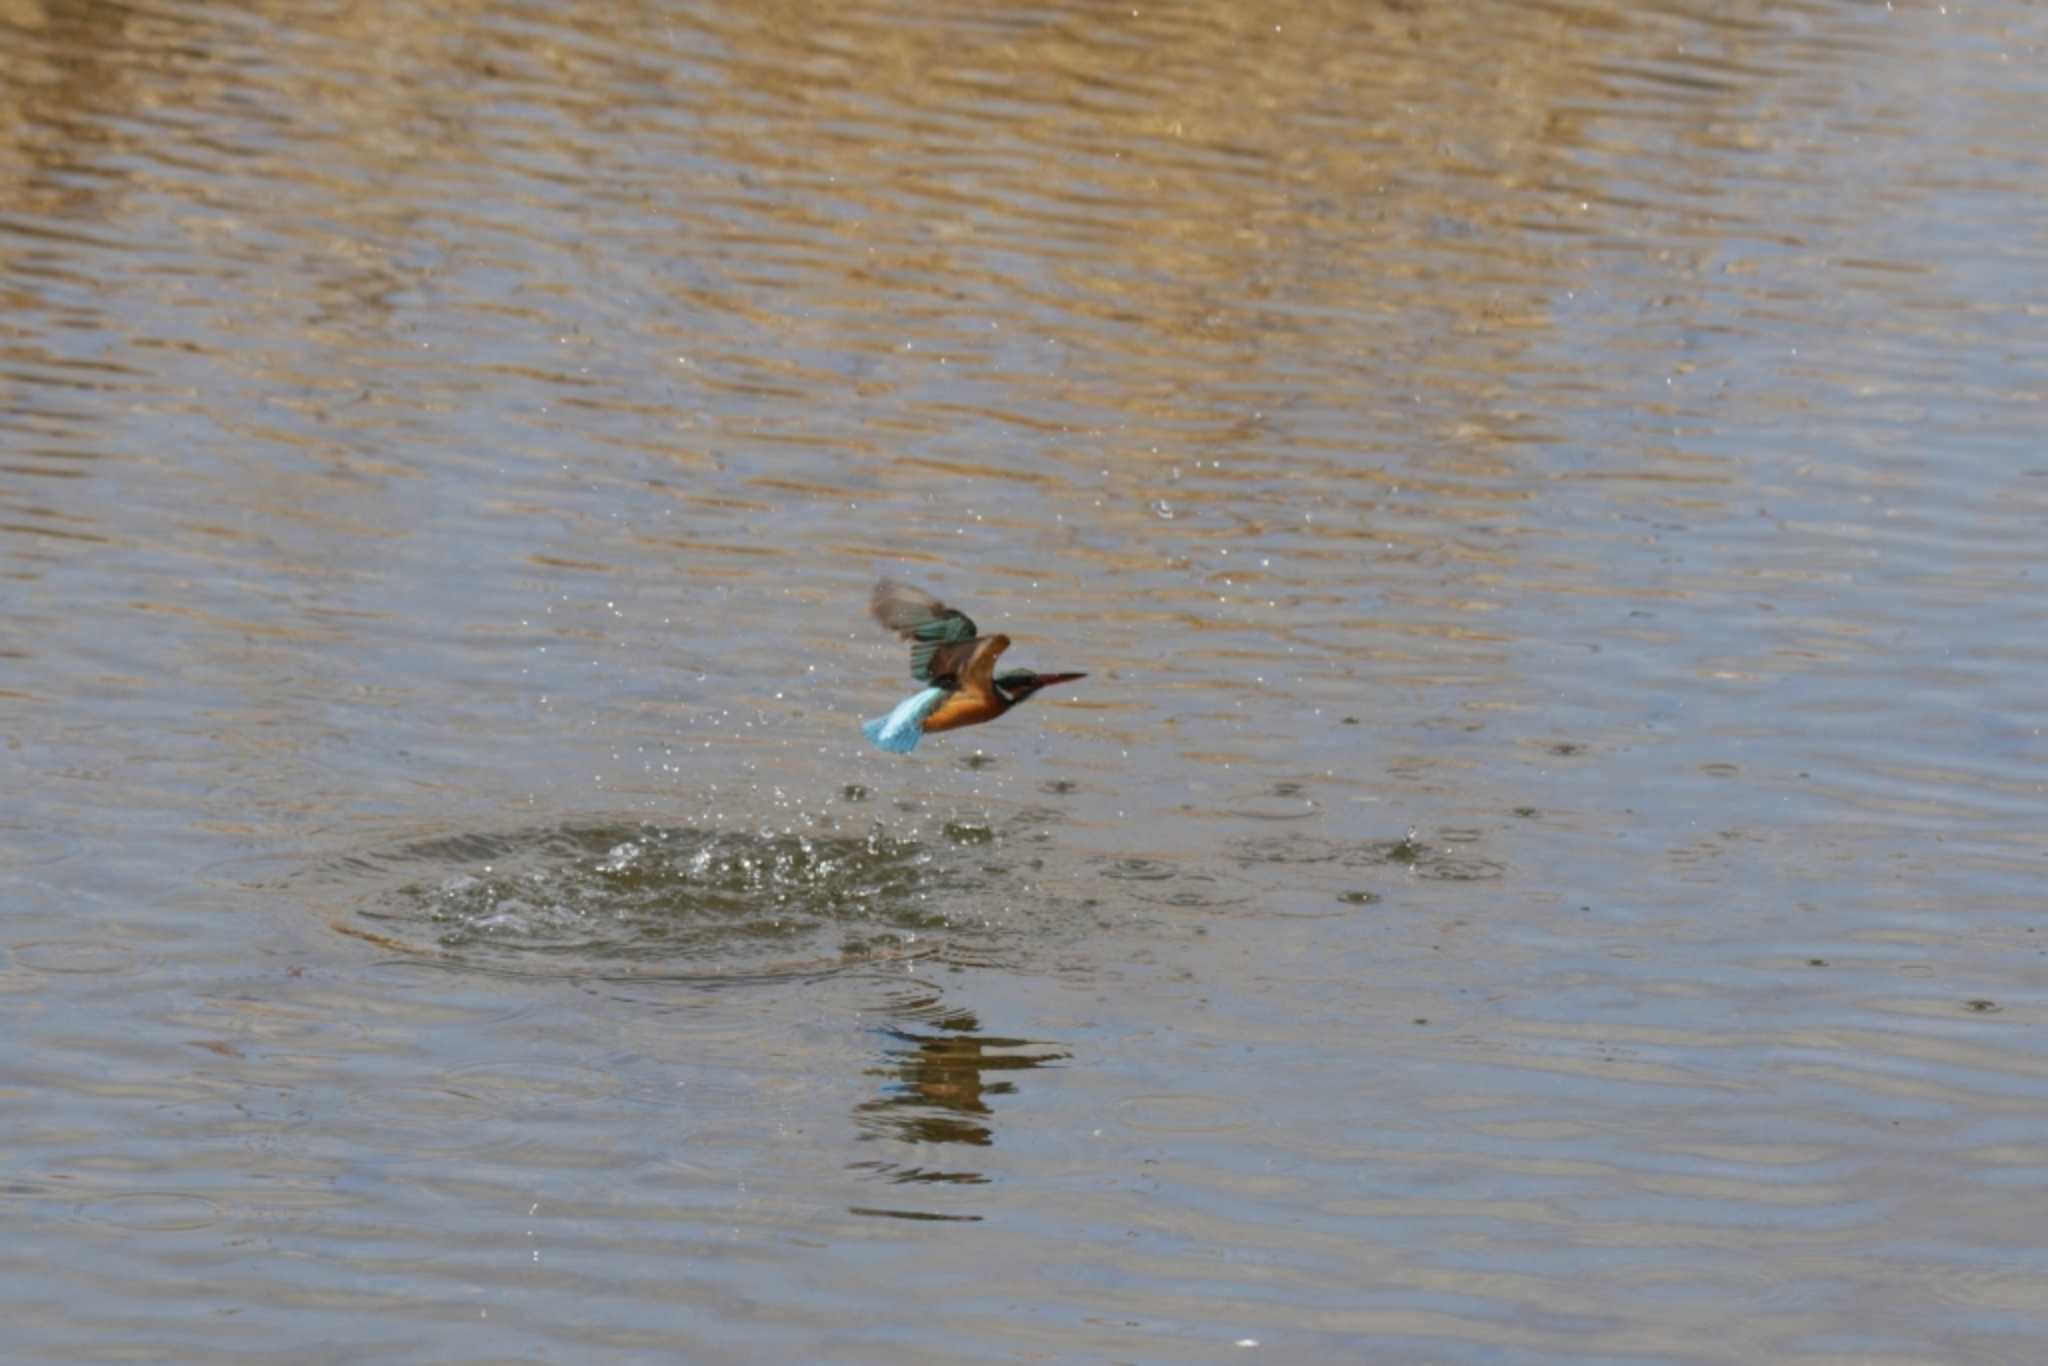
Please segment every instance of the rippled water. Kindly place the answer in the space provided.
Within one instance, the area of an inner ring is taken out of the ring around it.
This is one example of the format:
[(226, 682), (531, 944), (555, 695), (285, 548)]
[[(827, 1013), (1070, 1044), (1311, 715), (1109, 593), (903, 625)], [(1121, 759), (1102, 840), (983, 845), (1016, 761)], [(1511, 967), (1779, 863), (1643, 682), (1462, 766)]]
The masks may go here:
[[(2048, 22), (2034, 6), (1901, 4), (932, 6), (74, 6), (0, 5), (0, 1006), (9, 1040), (0, 1305), (18, 1359), (606, 1360), (2027, 1361), (2044, 1337), (2048, 976), (2047, 245), (2040, 118)], [(857, 732), (912, 686), (863, 604), (882, 571), (925, 583), (1016, 642), (1005, 662), (1091, 675), (993, 725), (880, 755)]]

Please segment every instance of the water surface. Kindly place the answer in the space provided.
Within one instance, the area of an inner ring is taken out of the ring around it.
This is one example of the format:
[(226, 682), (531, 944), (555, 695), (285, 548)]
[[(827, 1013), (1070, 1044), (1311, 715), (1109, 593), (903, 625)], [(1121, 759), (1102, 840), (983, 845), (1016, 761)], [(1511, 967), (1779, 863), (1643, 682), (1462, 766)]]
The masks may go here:
[[(2048, 470), (2043, 18), (2029, 5), (1748, 4), (932, 6), (18, 4), (0, 5), (0, 1004), (9, 1041), (0, 1304), (23, 1359), (1209, 1360), (1619, 1363), (2026, 1360), (2043, 1335), (2048, 821)], [(1091, 674), (998, 723), (883, 756), (857, 733), (912, 686), (862, 606), (877, 572), (922, 581), (1016, 641), (1006, 662)]]

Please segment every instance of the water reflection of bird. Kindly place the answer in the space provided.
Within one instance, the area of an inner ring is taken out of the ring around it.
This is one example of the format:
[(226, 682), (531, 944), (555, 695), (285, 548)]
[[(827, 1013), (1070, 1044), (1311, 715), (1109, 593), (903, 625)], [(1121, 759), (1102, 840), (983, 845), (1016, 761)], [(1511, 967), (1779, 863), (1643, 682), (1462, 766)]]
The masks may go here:
[(923, 734), (978, 724), (996, 718), (1046, 687), (1086, 677), (1078, 672), (1042, 674), (1020, 669), (994, 673), (995, 660), (1011, 645), (1007, 635), (979, 636), (973, 620), (916, 587), (885, 579), (874, 587), (870, 608), (879, 622), (911, 643), (911, 675), (928, 686), (900, 703), (887, 717), (865, 721), (861, 729), (879, 748), (900, 754), (912, 751)]

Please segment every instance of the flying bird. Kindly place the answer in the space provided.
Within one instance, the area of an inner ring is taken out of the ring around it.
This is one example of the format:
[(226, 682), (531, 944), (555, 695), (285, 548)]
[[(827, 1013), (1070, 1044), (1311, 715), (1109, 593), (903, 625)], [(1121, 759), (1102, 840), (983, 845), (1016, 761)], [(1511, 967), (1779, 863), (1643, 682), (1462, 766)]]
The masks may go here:
[(874, 587), (870, 607), (878, 622), (910, 643), (911, 675), (926, 686), (899, 704), (887, 717), (863, 721), (862, 730), (877, 747), (893, 753), (910, 753), (924, 734), (978, 724), (996, 718), (1047, 687), (1087, 677), (1077, 672), (1041, 674), (1019, 668), (995, 674), (995, 661), (1012, 643), (1006, 635), (980, 636), (971, 618), (913, 586), (884, 578)]

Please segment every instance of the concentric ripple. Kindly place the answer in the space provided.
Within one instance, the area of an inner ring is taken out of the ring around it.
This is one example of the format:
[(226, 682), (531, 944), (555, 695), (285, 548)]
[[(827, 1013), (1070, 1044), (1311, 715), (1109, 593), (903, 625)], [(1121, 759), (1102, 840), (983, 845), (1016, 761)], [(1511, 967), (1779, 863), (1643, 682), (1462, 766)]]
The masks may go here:
[(1099, 877), (1123, 884), (1122, 893), (1133, 900), (1155, 905), (1194, 910), (1217, 908), (1241, 904), (1251, 899), (1251, 889), (1226, 881), (1213, 872), (1185, 869), (1165, 861), (1142, 857), (1126, 857), (1105, 861), (1098, 869)]
[(1505, 869), (1500, 863), (1441, 845), (1428, 844), (1412, 834), (1400, 839), (1366, 844), (1344, 857), (1343, 862), (1349, 866), (1364, 867), (1391, 865), (1405, 868), (1419, 878), (1435, 881), (1488, 881), (1503, 876)]

